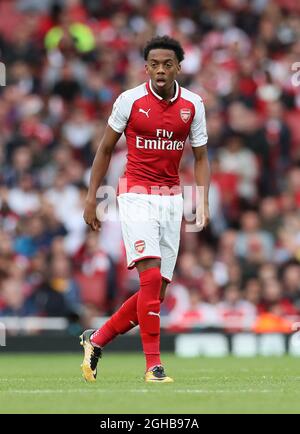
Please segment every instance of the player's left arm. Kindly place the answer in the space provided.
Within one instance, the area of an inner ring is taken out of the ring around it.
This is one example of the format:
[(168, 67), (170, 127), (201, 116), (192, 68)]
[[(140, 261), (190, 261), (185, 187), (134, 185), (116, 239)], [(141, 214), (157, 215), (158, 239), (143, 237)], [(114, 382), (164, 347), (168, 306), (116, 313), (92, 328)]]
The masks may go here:
[(194, 169), (195, 179), (196, 184), (199, 188), (198, 203), (196, 210), (196, 226), (201, 230), (208, 226), (210, 220), (209, 207), (209, 196), (210, 174), (210, 169), (207, 150), (207, 145), (202, 145), (204, 146), (192, 147), (195, 159)]

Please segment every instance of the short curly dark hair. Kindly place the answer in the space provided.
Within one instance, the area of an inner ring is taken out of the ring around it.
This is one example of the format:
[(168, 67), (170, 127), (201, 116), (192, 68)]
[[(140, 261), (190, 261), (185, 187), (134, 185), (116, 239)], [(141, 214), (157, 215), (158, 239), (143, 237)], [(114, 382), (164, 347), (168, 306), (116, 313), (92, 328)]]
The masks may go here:
[(184, 59), (184, 51), (182, 47), (178, 41), (166, 35), (162, 36), (157, 36), (148, 41), (145, 47), (144, 48), (144, 59), (147, 61), (150, 50), (155, 49), (167, 49), (172, 50), (174, 51), (179, 63)]

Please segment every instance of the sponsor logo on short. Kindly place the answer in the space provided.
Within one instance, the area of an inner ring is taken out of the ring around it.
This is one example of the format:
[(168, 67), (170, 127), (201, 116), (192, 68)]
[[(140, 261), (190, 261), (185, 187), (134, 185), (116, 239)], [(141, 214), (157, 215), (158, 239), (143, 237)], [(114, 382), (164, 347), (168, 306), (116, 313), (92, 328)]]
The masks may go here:
[(145, 241), (143, 240), (139, 240), (135, 242), (134, 246), (136, 251), (141, 254), (142, 253), (144, 252), (145, 248)]
[(184, 108), (180, 110), (180, 115), (183, 122), (187, 123), (189, 120), (191, 116), (191, 109), (185, 108)]

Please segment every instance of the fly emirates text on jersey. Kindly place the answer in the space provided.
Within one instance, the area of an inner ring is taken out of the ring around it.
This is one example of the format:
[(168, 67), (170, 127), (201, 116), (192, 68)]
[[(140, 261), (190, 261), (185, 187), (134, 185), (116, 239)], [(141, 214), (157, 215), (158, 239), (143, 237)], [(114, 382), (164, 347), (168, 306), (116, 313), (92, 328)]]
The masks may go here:
[(161, 150), (183, 150), (184, 146), (184, 141), (171, 140), (173, 136), (174, 132), (163, 129), (156, 129), (156, 135), (157, 139), (147, 139), (143, 137), (136, 136), (136, 148), (140, 149)]

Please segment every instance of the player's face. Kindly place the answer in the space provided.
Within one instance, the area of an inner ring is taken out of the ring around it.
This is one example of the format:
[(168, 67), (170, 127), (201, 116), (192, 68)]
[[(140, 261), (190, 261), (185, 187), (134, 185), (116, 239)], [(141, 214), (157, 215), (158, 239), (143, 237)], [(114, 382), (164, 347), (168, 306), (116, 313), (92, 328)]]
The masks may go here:
[(153, 86), (158, 90), (164, 91), (172, 86), (175, 79), (177, 75), (180, 71), (180, 66), (178, 60), (174, 51), (166, 49), (152, 49), (149, 53), (146, 65), (145, 65), (147, 74), (150, 76)]

